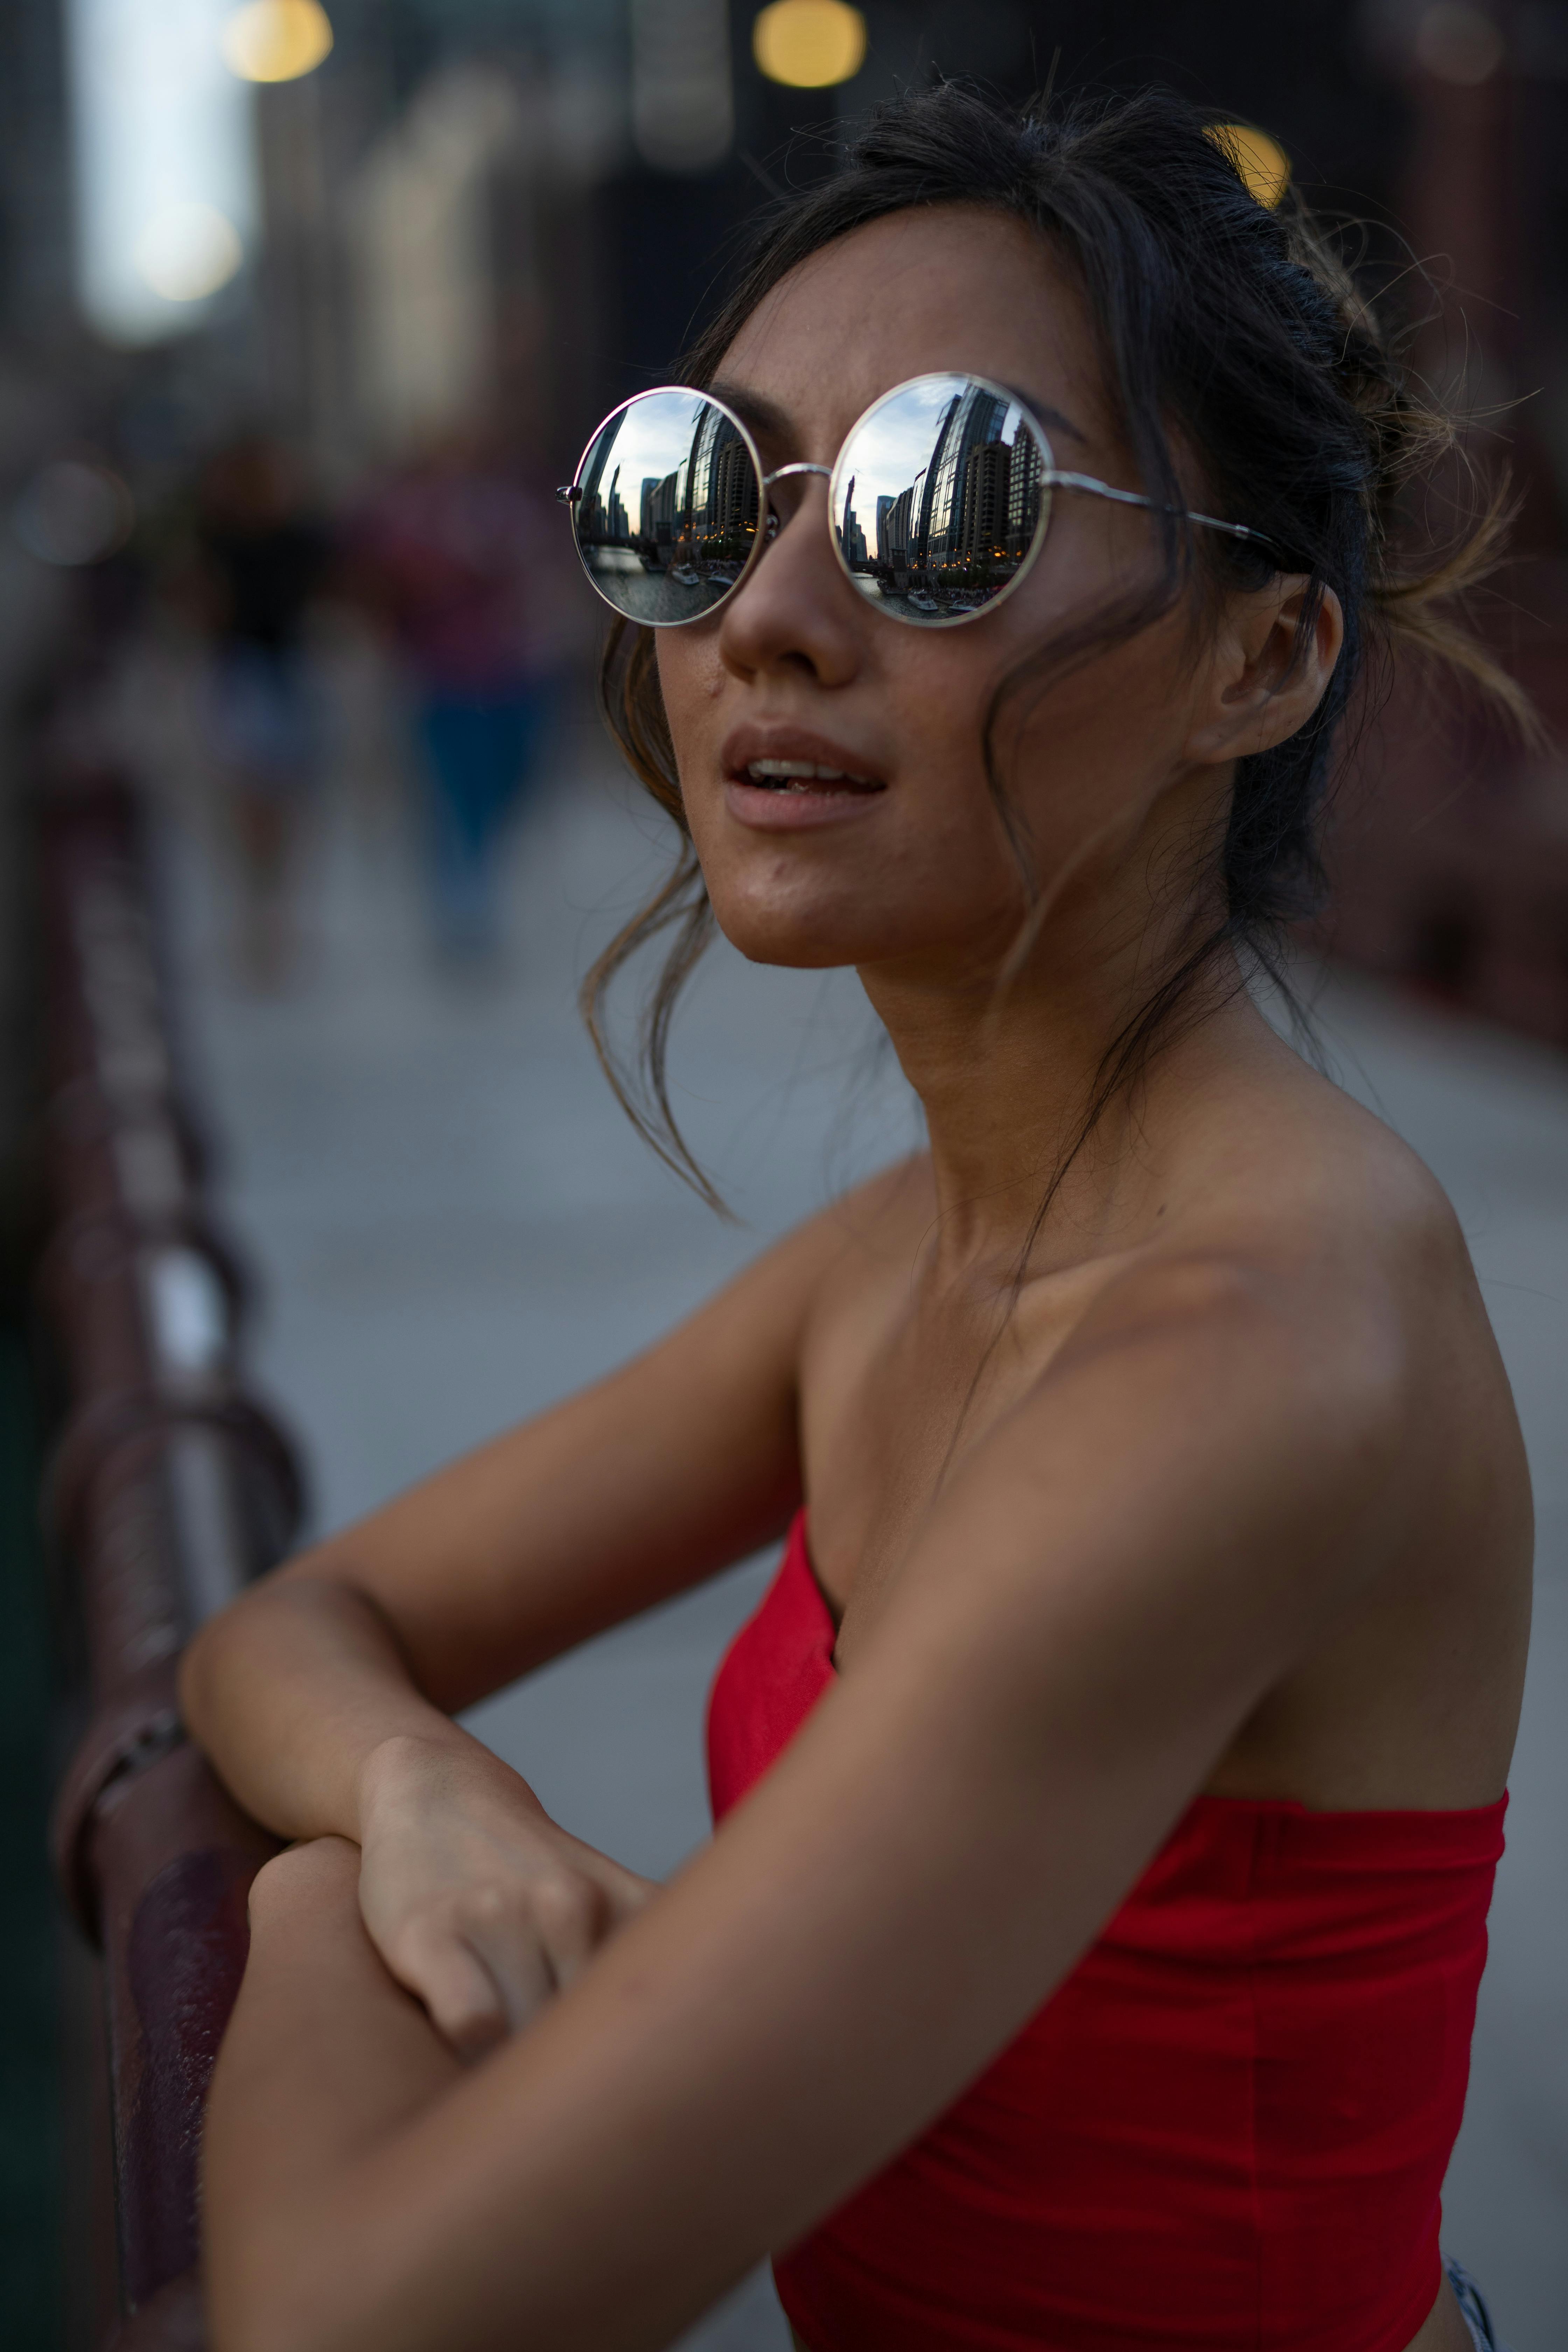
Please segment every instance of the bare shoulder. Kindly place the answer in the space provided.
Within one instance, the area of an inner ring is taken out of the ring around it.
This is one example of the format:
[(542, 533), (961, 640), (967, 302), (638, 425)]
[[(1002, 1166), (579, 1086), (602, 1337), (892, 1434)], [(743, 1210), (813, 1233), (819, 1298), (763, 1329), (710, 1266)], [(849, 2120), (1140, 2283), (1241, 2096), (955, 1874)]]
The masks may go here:
[(1167, 1319), (1182, 1328), (1182, 1360), (1248, 1428), (1277, 1411), (1294, 1420), (1322, 1484), (1321, 1525), (1330, 1528), (1336, 1483), (1357, 1494), (1356, 1517), (1378, 1529), (1359, 1604), (1247, 1726), (1212, 1784), (1221, 1793), (1294, 1792), (1317, 1804), (1475, 1803), (1498, 1793), (1512, 1744), (1527, 1643), (1533, 1527), (1528, 1468), (1513, 1399), (1458, 1216), (1435, 1175), (1380, 1118), (1305, 1068), (1241, 1112), (1218, 1139), (1225, 1167), (1201, 1151), (1172, 1201), (1168, 1234), (1105, 1290), (1079, 1337)]
[(1388, 1318), (1409, 1339), (1447, 1324), (1454, 1338), (1468, 1334), (1483, 1346), (1489, 1368), (1499, 1370), (1465, 1237), (1451, 1203), (1431, 1170), (1383, 1120), (1292, 1055), (1280, 1066), (1240, 1088), (1176, 1162), (1164, 1245), (1180, 1251), (1205, 1244), (1219, 1257), (1255, 1266), (1332, 1317)]
[(1527, 1568), (1531, 1539), (1529, 1477), (1510, 1390), (1458, 1215), (1430, 1169), (1381, 1119), (1294, 1058), (1233, 1090), (1172, 1155), (1144, 1241), (1106, 1264), (1054, 1365), (1064, 1375), (1106, 1349), (1164, 1366), (1173, 1379), (1193, 1379), (1247, 1431), (1283, 1414), (1326, 1476), (1359, 1477), (1370, 1458), (1397, 1505), (1390, 1567), (1405, 1562), (1426, 1591), (1450, 1570), (1462, 1581)]

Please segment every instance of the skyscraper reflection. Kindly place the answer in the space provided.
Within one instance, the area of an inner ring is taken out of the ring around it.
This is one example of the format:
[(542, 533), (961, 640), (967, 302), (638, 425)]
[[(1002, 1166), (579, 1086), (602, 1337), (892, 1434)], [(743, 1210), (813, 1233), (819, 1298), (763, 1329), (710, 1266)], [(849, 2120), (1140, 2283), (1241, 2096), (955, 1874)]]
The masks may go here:
[[(839, 463), (846, 487), (836, 494), (835, 525), (845, 562), (863, 592), (918, 619), (979, 610), (1014, 579), (1034, 545), (1045, 488), (1043, 450), (1018, 403), (985, 384), (957, 377), (926, 380), (906, 388), (869, 413)], [(856, 508), (857, 490), (875, 514), (870, 543)]]
[[(699, 617), (738, 577), (752, 552), (760, 521), (759, 478), (749, 445), (731, 417), (693, 391), (649, 394), (611, 418), (593, 446), (584, 468), (576, 510), (577, 542), (591, 573), (621, 611), (637, 619), (666, 621)], [(621, 484), (637, 481), (634, 515)]]

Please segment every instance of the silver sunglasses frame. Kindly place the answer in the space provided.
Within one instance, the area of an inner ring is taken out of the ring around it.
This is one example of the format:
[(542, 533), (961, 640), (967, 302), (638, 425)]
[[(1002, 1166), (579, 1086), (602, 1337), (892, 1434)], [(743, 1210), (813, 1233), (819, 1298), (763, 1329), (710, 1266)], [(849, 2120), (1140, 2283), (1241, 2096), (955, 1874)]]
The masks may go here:
[[(779, 481), (790, 477), (820, 476), (828, 481), (828, 540), (840, 569), (863, 603), (871, 604), (846, 561), (833, 522), (839, 476), (847, 452), (868, 419), (885, 404), (915, 387), (932, 381), (962, 378), (1016, 405), (1046, 461), (1039, 479), (1048, 490), (1068, 489), (1152, 511), (1181, 513), (1188, 522), (1273, 551), (1273, 542), (1262, 532), (1194, 510), (1167, 508), (1149, 496), (1119, 488), (1093, 477), (1057, 467), (1050, 441), (1024, 396), (994, 380), (968, 371), (943, 370), (903, 381), (875, 399), (848, 429), (832, 467), (795, 460), (766, 472), (750, 431), (726, 403), (693, 385), (670, 384), (652, 387), (624, 401), (604, 417), (587, 441), (571, 483), (557, 488), (557, 499), (574, 509), (582, 497), (581, 480), (591, 452), (614, 420), (640, 401), (668, 393), (692, 394), (718, 409), (740, 433), (754, 466), (763, 496)], [(1045, 505), (1028, 551), (1012, 577), (984, 604), (971, 611), (924, 617), (880, 608), (885, 617), (907, 627), (951, 629), (987, 617), (1028, 575), (1048, 536), (1051, 506)], [(738, 575), (704, 612), (669, 620), (634, 622), (634, 625), (665, 629), (682, 627), (710, 619), (746, 581), (782, 525), (775, 509), (771, 509)], [(595, 579), (578, 537), (573, 515), (573, 539), (591, 587), (618, 617), (629, 620)]]

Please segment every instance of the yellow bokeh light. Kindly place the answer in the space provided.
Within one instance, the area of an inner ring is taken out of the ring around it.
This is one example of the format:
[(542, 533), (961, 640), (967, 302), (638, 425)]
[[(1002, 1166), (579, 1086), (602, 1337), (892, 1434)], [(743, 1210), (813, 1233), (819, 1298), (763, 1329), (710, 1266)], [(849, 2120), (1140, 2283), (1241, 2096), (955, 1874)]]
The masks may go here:
[(1207, 135), (1229, 155), (1256, 201), (1270, 208), (1276, 207), (1284, 196), (1290, 179), (1290, 162), (1280, 145), (1266, 132), (1242, 121), (1211, 125)]
[(250, 0), (226, 25), (221, 41), (225, 60), (234, 73), (247, 80), (267, 83), (283, 82), (307, 75), (322, 62), (333, 46), (332, 29), (320, 0)]
[(765, 78), (795, 88), (824, 88), (848, 80), (858, 71), (867, 53), (866, 22), (859, 10), (838, 0), (775, 0), (755, 18), (752, 41), (754, 59)]

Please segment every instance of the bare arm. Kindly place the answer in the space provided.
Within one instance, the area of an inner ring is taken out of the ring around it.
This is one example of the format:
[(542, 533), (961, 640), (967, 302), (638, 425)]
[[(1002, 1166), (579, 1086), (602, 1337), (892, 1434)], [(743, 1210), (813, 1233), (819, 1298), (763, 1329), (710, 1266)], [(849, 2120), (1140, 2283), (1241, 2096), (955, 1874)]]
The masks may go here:
[(258, 1817), (283, 1834), (355, 1833), (358, 1772), (373, 1748), (398, 1733), (439, 1738), (446, 1717), (602, 1629), (713, 1573), (779, 1529), (799, 1492), (795, 1383), (798, 1329), (819, 1266), (837, 1244), (821, 1220), (777, 1247), (667, 1339), (610, 1378), (465, 1457), (266, 1579), (199, 1633), (185, 1654), (181, 1692), (188, 1721), (232, 1789)]
[(647, 1897), (647, 1885), (551, 1822), (522, 1780), (449, 1719), (454, 1711), (610, 1624), (720, 1569), (778, 1531), (799, 1492), (795, 1383), (799, 1326), (822, 1268), (843, 1248), (843, 1227), (830, 1215), (788, 1238), (662, 1344), (602, 1383), (471, 1454), (267, 1579), (196, 1636), (184, 1662), (182, 1694), (187, 1721), (236, 1794), (260, 1819), (289, 1838), (339, 1833), (364, 1848), (361, 1898), (365, 1922), (387, 1964), (460, 2049), (477, 2050), (530, 2016)]
[[(1276, 1297), (1252, 1278), (1177, 1274), (1110, 1296), (931, 1512), (875, 1626), (784, 1759), (697, 1859), (528, 2031), (460, 2079), (412, 2056), (395, 2097), (379, 2062), (313, 2063), (332, 2033), (331, 1969), (354, 1973), (341, 1939), (330, 1962), (310, 1953), (331, 1920), (331, 1848), (287, 1855), (258, 1881), (253, 1964), (217, 2073), (209, 2131), (209, 2271), (219, 2352), (478, 2352), (493, 2345), (656, 2347), (763, 2252), (796, 2236), (943, 2107), (1061, 1979), (1145, 1863), (1248, 1711), (1374, 1581), (1408, 1496), (1406, 1367), (1378, 1318)], [(385, 2011), (385, 2051), (406, 2032), (399, 2011)]]

